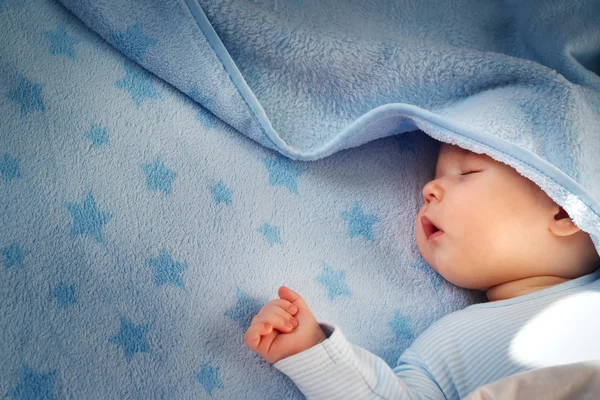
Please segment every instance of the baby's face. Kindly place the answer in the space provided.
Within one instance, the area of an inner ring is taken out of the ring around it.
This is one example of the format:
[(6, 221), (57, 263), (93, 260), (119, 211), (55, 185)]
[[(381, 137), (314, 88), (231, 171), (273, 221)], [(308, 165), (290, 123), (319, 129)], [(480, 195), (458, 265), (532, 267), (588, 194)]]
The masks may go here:
[[(526, 265), (534, 265), (528, 257), (528, 251), (538, 235), (543, 235), (548, 226), (535, 222), (541, 220), (539, 203), (541, 195), (537, 187), (510, 167), (487, 156), (470, 152), (456, 146), (441, 144), (435, 178), (423, 187), (424, 203), (416, 217), (416, 238), (421, 253), (429, 265), (447, 280), (461, 287), (482, 290), (507, 282), (528, 277), (534, 272)], [(427, 223), (426, 217), (442, 232), (430, 235), (437, 229)]]

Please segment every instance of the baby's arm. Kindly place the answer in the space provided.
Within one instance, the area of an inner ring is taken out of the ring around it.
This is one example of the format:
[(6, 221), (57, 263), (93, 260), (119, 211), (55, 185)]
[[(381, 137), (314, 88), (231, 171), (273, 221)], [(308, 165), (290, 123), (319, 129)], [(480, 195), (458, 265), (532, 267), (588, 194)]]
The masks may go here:
[[(278, 292), (281, 298), (268, 303), (255, 317), (245, 336), (246, 344), (282, 372), (289, 376), (308, 399), (346, 399), (350, 398), (371, 399), (445, 399), (444, 395), (417, 356), (409, 363), (405, 363), (393, 370), (380, 358), (360, 347), (348, 342), (338, 327), (323, 323), (319, 324), (300, 295), (285, 287), (281, 287)], [(298, 320), (295, 327), (285, 327), (284, 322), (292, 317)], [(297, 311), (287, 310), (291, 303), (298, 307)], [(323, 330), (331, 334), (328, 338)]]

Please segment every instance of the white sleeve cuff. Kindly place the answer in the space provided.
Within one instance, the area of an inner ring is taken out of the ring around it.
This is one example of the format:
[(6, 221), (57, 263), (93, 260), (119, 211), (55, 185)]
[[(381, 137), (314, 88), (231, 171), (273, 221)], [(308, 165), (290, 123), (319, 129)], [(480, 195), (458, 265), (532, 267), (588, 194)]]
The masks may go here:
[(359, 365), (360, 361), (355, 353), (354, 347), (345, 337), (340, 328), (332, 324), (320, 322), (321, 327), (326, 334), (330, 333), (329, 337), (321, 343), (299, 353), (281, 360), (273, 366), (291, 378), (297, 386), (308, 399), (340, 399), (354, 397), (367, 398), (373, 396), (373, 389), (369, 383), (370, 375), (374, 375), (374, 371), (362, 371)]
[(325, 341), (306, 350), (278, 361), (273, 366), (290, 377), (295, 381), (298, 379), (310, 379), (313, 375), (317, 375), (322, 371), (328, 368), (331, 368), (338, 356), (338, 352), (333, 346), (347, 347), (347, 341), (338, 327), (332, 324), (322, 322), (318, 322), (327, 337)]

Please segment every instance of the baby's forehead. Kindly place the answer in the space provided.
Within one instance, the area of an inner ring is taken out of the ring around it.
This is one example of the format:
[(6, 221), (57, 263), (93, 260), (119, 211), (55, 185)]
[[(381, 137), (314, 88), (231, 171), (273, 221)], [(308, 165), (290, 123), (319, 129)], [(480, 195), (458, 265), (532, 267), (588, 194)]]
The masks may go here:
[(480, 162), (492, 161), (487, 155), (475, 153), (457, 146), (444, 144), (440, 149), (438, 156), (436, 168), (436, 176), (446, 169), (456, 167), (466, 163), (469, 163), (473, 161)]
[(446, 164), (451, 165), (462, 162), (467, 159), (474, 159), (487, 158), (487, 156), (483, 154), (478, 154), (463, 148), (453, 145), (443, 144), (440, 149), (437, 162), (439, 166), (439, 164)]

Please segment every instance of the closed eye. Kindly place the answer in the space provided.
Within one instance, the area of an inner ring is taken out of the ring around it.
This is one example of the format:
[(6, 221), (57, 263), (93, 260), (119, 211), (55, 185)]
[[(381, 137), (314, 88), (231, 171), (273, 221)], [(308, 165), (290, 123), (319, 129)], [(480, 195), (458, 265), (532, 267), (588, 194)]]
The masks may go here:
[(471, 171), (468, 171), (464, 173), (461, 173), (461, 177), (463, 175), (467, 175), (479, 172), (481, 172), (481, 170), (475, 170)]

